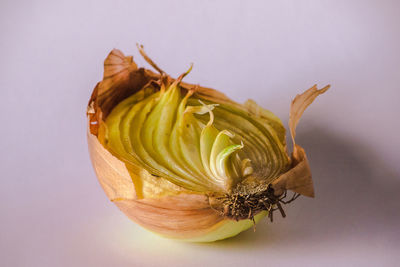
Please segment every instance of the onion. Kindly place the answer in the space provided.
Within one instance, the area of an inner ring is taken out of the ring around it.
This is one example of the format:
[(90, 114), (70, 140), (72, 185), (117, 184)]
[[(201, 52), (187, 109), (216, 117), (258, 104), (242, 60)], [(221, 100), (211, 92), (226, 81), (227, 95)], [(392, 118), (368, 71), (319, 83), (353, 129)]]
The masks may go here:
[(109, 199), (132, 220), (149, 230), (165, 237), (196, 242), (210, 242), (234, 236), (256, 224), (262, 218), (267, 216), (272, 220), (273, 211), (278, 210), (285, 216), (282, 206), (287, 190), (295, 192), (293, 200), (300, 195), (314, 197), (314, 191), (309, 166), (304, 150), (295, 143), (295, 128), (306, 107), (320, 94), (324, 93), (330, 86), (319, 90), (314, 86), (296, 97), (291, 104), (289, 124), (294, 147), (293, 152), (289, 157), (286, 147), (285, 129), (280, 120), (271, 112), (262, 108), (250, 99), (242, 106), (215, 90), (181, 82), (191, 69), (175, 80), (161, 70), (144, 52), (141, 46), (139, 51), (145, 59), (158, 73), (137, 66), (132, 58), (115, 49), (109, 54), (104, 63), (104, 79), (95, 86), (87, 108), (88, 126), (88, 142), (91, 160), (99, 181)]

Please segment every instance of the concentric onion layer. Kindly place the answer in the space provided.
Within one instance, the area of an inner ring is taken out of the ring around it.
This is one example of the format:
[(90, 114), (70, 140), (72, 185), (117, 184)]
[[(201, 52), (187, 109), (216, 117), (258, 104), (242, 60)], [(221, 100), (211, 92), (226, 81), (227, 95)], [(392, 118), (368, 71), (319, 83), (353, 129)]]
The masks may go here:
[[(154, 176), (163, 178), (185, 189), (197, 192), (231, 192), (234, 187), (244, 179), (250, 176), (267, 181), (271, 181), (287, 170), (289, 166), (289, 161), (285, 150), (283, 126), (279, 119), (274, 116), (259, 116), (240, 106), (226, 102), (222, 103), (213, 102), (189, 91), (182, 90), (176, 81), (170, 87), (159, 90), (147, 87), (119, 103), (106, 118), (104, 138), (104, 143), (111, 152), (126, 163), (135, 166), (140, 166)], [(269, 114), (265, 109), (263, 114)], [(141, 184), (136, 182), (135, 187)]]

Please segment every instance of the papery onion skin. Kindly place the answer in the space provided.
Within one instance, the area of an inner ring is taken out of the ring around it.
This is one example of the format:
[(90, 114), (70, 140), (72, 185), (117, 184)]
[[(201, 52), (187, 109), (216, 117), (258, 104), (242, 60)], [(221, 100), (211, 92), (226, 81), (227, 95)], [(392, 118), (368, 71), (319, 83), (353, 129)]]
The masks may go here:
[[(104, 80), (97, 85), (92, 94), (88, 107), (88, 141), (91, 160), (100, 183), (108, 197), (112, 201), (130, 218), (145, 228), (166, 237), (195, 242), (210, 242), (231, 237), (251, 227), (263, 217), (267, 215), (267, 211), (259, 211), (250, 218), (243, 218), (238, 221), (228, 217), (210, 204), (210, 197), (208, 193), (195, 192), (174, 184), (169, 181), (151, 174), (146, 169), (123, 161), (105, 147), (102, 128), (107, 117), (115, 106), (125, 98), (141, 90), (143, 86), (159, 80), (161, 76), (145, 69), (138, 68), (131, 57), (126, 57), (118, 50), (113, 50), (105, 61)], [(307, 196), (314, 195), (309, 167), (304, 151), (301, 147), (295, 145), (288, 170), (269, 184), (279, 195), (288, 189)], [(240, 105), (234, 102), (221, 93), (212, 89), (181, 83), (182, 89), (187, 91), (195, 89), (198, 96), (205, 100), (232, 105), (244, 110), (256, 117), (271, 119), (274, 115), (262, 109), (258, 110), (256, 105)], [(290, 126), (293, 140), (295, 128), (302, 113), (316, 96), (326, 91), (329, 87), (319, 90), (313, 87), (297, 98), (297, 102), (292, 105)], [(279, 138), (284, 140), (284, 127), (273, 119), (274, 127), (283, 129)], [(139, 193), (138, 187), (143, 188)]]

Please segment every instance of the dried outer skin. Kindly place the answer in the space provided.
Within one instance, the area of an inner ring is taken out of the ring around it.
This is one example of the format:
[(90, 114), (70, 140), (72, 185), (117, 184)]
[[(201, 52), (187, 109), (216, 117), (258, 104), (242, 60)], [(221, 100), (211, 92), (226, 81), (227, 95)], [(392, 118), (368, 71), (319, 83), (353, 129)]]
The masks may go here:
[[(146, 84), (157, 83), (161, 76), (149, 70), (137, 67), (131, 56), (126, 57), (121, 51), (114, 49), (105, 60), (103, 80), (96, 85), (89, 102), (87, 111), (88, 121), (88, 142), (91, 159), (99, 181), (107, 196), (112, 201), (131, 219), (149, 230), (167, 237), (191, 241), (208, 242), (231, 237), (252, 226), (253, 220), (241, 218), (239, 222), (221, 212), (224, 208), (223, 203), (219, 203), (214, 196), (192, 192), (171, 183), (160, 177), (162, 181), (162, 186), (168, 193), (156, 198), (142, 198), (136, 194), (134, 181), (140, 180), (143, 175), (150, 175), (146, 170), (124, 163), (102, 146), (99, 129), (114, 106), (122, 100), (143, 88)], [(291, 168), (272, 182), (271, 186), (277, 196), (288, 190), (310, 197), (314, 196), (311, 174), (304, 150), (296, 144), (291, 157)], [(314, 100), (316, 96), (326, 91), (329, 87), (319, 90), (314, 86), (301, 95), (298, 95), (292, 103), (289, 122), (292, 140), (295, 136), (295, 128), (306, 107)], [(182, 83), (181, 87), (185, 90), (195, 90), (195, 94), (209, 100), (229, 103), (256, 115), (254, 111), (234, 102), (221, 93), (213, 89)], [(258, 214), (252, 214), (256, 222), (266, 215), (266, 211), (257, 211)]]
[(307, 107), (314, 101), (317, 96), (326, 92), (330, 87), (329, 85), (321, 89), (317, 89), (316, 85), (315, 85), (303, 93), (296, 96), (294, 100), (292, 101), (290, 109), (289, 125), (293, 146), (293, 151), (291, 156), (292, 160), (292, 167), (288, 172), (283, 174), (272, 183), (272, 187), (278, 195), (283, 193), (284, 190), (290, 190), (305, 196), (311, 197), (315, 196), (309, 164), (304, 149), (295, 143), (296, 127), (302, 115)]

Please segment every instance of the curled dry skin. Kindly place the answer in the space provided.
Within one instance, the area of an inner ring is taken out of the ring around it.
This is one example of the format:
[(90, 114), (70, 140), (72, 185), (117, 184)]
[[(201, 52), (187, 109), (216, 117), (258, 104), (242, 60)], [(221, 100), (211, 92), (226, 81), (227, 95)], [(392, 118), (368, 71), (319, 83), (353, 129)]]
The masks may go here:
[(101, 185), (109, 198), (133, 220), (150, 230), (168, 237), (194, 241), (212, 241), (235, 235), (245, 229), (267, 214), (272, 219), (273, 210), (278, 209), (284, 214), (281, 204), (288, 190), (309, 197), (314, 196), (311, 174), (304, 150), (295, 143), (295, 128), (304, 110), (320, 94), (324, 93), (330, 86), (319, 90), (314, 86), (294, 99), (291, 106), (289, 124), (294, 147), (290, 158), (286, 151), (285, 129), (279, 119), (272, 113), (260, 107), (253, 101), (249, 100), (243, 105), (234, 102), (218, 91), (182, 82), (183, 78), (189, 71), (174, 79), (161, 70), (139, 47), (140, 54), (160, 73), (137, 67), (132, 57), (126, 57), (118, 50), (113, 50), (105, 60), (103, 80), (95, 87), (88, 105), (88, 140), (91, 159)]

